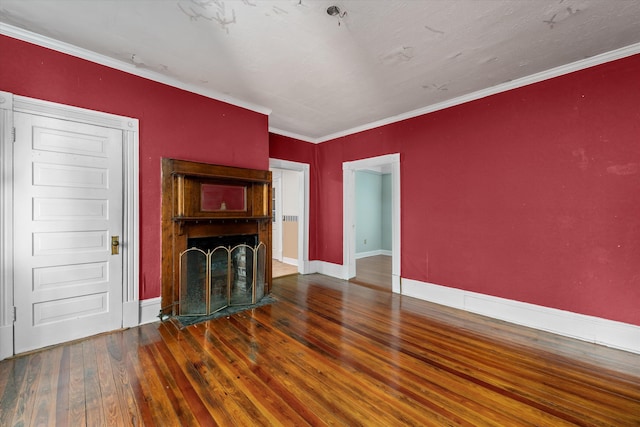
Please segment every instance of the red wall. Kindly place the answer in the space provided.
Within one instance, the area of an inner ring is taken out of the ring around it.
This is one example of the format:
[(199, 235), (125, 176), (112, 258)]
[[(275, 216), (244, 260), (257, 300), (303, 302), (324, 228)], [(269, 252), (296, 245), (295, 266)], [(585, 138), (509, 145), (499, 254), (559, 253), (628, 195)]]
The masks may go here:
[(166, 157), (225, 165), (268, 170), (268, 120), (267, 116), (99, 65), (4, 36), (0, 36), (0, 51), (4, 60), (0, 69), (0, 90), (20, 95), (136, 118), (140, 121), (140, 274), (140, 297), (144, 299), (160, 296), (161, 158)]
[(640, 325), (640, 77), (640, 54), (430, 114), (316, 145), (317, 197), (310, 208), (322, 212), (311, 225), (317, 238), (317, 259), (342, 264), (342, 162), (397, 152), (401, 154), (402, 263), (401, 272), (403, 277), (584, 314)]
[(640, 97), (640, 55), (609, 63), (420, 117), (316, 145), (272, 135), (269, 147), (266, 116), (0, 35), (0, 51), (6, 60), (0, 68), (0, 89), (22, 95), (140, 119), (141, 299), (159, 296), (160, 260), (160, 158), (167, 157), (261, 169), (267, 169), (269, 156), (311, 164), (311, 259), (342, 263), (342, 162), (396, 152), (401, 153), (402, 207), (402, 272), (403, 277), (640, 325)]

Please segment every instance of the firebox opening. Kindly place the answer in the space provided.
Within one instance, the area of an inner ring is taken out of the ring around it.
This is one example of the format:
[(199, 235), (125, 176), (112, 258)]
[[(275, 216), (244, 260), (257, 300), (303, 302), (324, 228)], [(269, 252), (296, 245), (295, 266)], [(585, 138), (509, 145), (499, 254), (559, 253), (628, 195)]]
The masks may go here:
[(265, 276), (266, 246), (258, 241), (259, 235), (249, 235), (214, 236), (188, 239), (188, 248), (180, 254), (180, 316), (199, 316), (211, 314), (230, 306), (246, 306), (256, 304), (265, 294)]

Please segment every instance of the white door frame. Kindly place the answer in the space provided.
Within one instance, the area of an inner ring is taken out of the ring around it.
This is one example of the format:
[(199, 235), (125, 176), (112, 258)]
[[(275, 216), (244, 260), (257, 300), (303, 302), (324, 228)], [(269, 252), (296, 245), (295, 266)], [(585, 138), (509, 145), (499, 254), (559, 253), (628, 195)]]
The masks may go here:
[(392, 224), (392, 292), (401, 294), (401, 275), (400, 268), (401, 264), (400, 235), (401, 226), (400, 205), (400, 153), (381, 156), (343, 163), (343, 264), (345, 279), (353, 278), (356, 274), (356, 258), (355, 254), (356, 246), (355, 211), (355, 180), (356, 171), (384, 166), (391, 166), (392, 174), (392, 216), (391, 220)]
[(277, 170), (272, 172), (272, 186), (275, 192), (275, 206), (273, 206), (273, 210), (275, 213), (275, 217), (273, 220), (275, 232), (272, 231), (272, 249), (274, 241), (276, 244), (275, 248), (278, 250), (274, 250), (272, 258), (282, 262), (283, 258), (283, 229), (282, 206), (283, 206), (282, 199), (282, 175), (280, 171)]
[(109, 114), (16, 95), (0, 91), (0, 200), (3, 204), (0, 213), (0, 360), (14, 354), (13, 325), (14, 320), (13, 227), (13, 111), (32, 114), (119, 129), (123, 130), (123, 241), (121, 245), (123, 260), (123, 312), (122, 327), (129, 327), (139, 325), (139, 148), (139, 124), (137, 119)]
[(290, 161), (277, 159), (269, 159), (269, 169), (281, 169), (301, 172), (299, 180), (299, 194), (298, 198), (300, 218), (298, 222), (298, 272), (301, 274), (306, 274), (310, 272), (309, 252), (309, 206), (310, 168), (309, 164)]

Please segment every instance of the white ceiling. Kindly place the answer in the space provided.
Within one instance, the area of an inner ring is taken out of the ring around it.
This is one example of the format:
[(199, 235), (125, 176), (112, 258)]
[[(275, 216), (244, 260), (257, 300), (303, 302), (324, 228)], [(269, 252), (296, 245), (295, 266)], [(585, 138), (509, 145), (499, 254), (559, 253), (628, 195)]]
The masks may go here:
[[(640, 42), (640, 1), (632, 0), (269, 0), (0, 0), (0, 22), (7, 28), (22, 29), (105, 56), (139, 72), (226, 101), (271, 114), (269, 121), (272, 131), (316, 142), (386, 119), (419, 110), (508, 82)], [(336, 4), (342, 12), (330, 17), (327, 8)]]

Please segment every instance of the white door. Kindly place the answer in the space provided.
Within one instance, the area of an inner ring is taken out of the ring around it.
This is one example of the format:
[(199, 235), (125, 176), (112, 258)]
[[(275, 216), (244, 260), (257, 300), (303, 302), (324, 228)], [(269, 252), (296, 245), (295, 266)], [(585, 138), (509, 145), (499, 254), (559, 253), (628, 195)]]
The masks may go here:
[(16, 138), (14, 149), (14, 304), (16, 308), (16, 320), (14, 324), (15, 353), (22, 352), (119, 328), (122, 324), (122, 257), (112, 253), (112, 236), (123, 236), (123, 201), (122, 160), (123, 134), (122, 130), (15, 112), (14, 119)]

